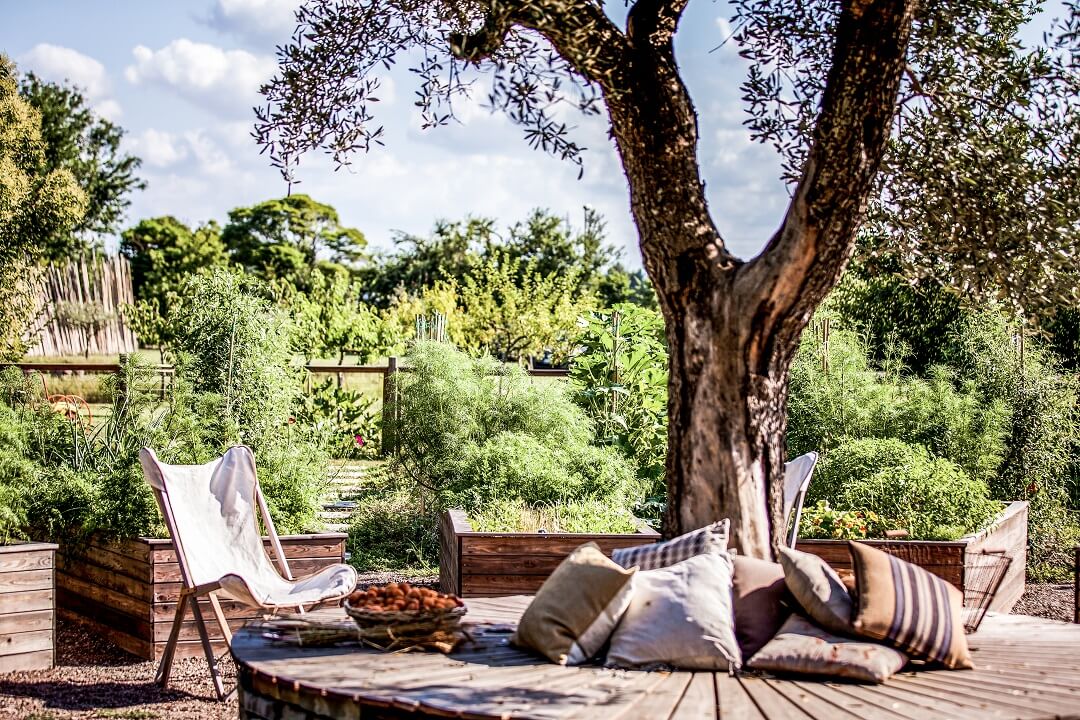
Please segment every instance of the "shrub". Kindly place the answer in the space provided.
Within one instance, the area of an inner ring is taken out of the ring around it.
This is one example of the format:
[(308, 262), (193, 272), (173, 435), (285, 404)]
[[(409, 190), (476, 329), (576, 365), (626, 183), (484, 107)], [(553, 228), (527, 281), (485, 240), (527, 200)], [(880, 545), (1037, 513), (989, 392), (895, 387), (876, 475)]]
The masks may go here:
[(437, 551), (438, 547), (437, 524), (434, 515), (425, 511), (416, 496), (399, 488), (364, 499), (353, 516), (348, 533), (348, 550), (351, 554), (351, 564), (360, 571), (410, 570), (420, 573), (430, 573), (436, 571), (438, 560)]
[(922, 446), (910, 445), (894, 439), (871, 439), (847, 440), (831, 450), (819, 466), (819, 473), (808, 494), (811, 498), (829, 500), (837, 509), (875, 512), (895, 527), (907, 529), (914, 539), (955, 539), (986, 526), (1001, 509), (1001, 504), (990, 499), (989, 489), (984, 482), (972, 478), (954, 463), (944, 458), (935, 458)]
[(614, 450), (592, 447), (593, 424), (570, 399), (561, 384), (532, 382), (519, 367), (502, 365), (488, 358), (473, 359), (443, 343), (418, 342), (409, 357), (411, 369), (396, 376), (397, 413), (387, 426), (401, 448), (392, 466), (439, 509), (459, 504), (470, 511), (497, 499), (539, 503), (597, 498), (630, 507), (643, 492), (629, 462)]

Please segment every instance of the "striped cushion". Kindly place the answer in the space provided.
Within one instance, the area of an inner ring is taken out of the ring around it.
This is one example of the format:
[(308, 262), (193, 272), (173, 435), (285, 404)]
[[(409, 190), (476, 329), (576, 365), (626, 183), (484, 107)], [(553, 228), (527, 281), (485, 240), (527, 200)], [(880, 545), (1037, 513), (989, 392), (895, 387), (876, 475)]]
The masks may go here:
[(700, 554), (724, 552), (727, 548), (730, 522), (727, 518), (710, 525), (664, 542), (614, 550), (611, 557), (614, 562), (625, 568), (636, 566), (641, 570), (650, 570), (670, 566)]
[(885, 641), (915, 658), (940, 663), (947, 668), (973, 668), (961, 618), (963, 595), (957, 588), (926, 570), (862, 543), (849, 542), (856, 580), (856, 606), (853, 625), (856, 633), (871, 638)]

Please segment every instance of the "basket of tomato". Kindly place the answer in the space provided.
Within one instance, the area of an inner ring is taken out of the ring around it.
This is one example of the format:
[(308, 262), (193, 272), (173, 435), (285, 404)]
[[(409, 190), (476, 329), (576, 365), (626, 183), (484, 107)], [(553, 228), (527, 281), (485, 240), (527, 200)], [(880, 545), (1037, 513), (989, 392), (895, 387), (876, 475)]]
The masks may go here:
[(362, 638), (373, 641), (421, 643), (428, 639), (443, 637), (456, 633), (467, 608), (458, 596), (440, 593), (432, 589), (415, 587), (405, 582), (388, 584), (355, 591), (347, 597), (343, 604), (346, 613), (356, 622)]

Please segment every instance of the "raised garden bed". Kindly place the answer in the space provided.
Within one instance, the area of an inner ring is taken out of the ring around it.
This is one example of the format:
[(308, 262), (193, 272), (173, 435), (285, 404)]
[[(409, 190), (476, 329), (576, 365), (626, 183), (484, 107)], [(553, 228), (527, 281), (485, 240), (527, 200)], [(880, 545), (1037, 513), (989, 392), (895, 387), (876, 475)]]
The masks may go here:
[(0, 672), (46, 669), (52, 668), (54, 663), (55, 627), (54, 557), (58, 545), (49, 543), (20, 543), (0, 547)]
[[(70, 549), (57, 555), (57, 605), (61, 616), (86, 623), (118, 646), (144, 659), (159, 659), (168, 638), (181, 589), (180, 572), (172, 542), (164, 539), (137, 538), (112, 541), (92, 541), (76, 550)], [(325, 534), (285, 536), (280, 539), (294, 577), (303, 577), (329, 565), (344, 561), (346, 535), (342, 532)], [(176, 657), (202, 656), (202, 650), (190, 610), (181, 630), (176, 651)], [(223, 600), (221, 604), (231, 628), (235, 629), (258, 616), (258, 612), (240, 604)], [(217, 651), (225, 651), (225, 642), (213, 617), (209, 600), (203, 599), (201, 603), (211, 639)]]
[[(989, 550), (1003, 550), (1013, 561), (995, 597), (989, 607), (991, 611), (1009, 612), (1023, 594), (1025, 586), (1028, 504), (1024, 502), (1012, 502), (987, 529), (954, 541), (896, 540), (867, 540), (866, 543), (928, 570), (963, 590), (966, 596), (981, 589), (974, 586), (974, 579), (966, 567), (966, 554)], [(805, 539), (797, 541), (797, 549), (818, 555), (841, 573), (851, 571), (851, 560), (846, 541), (834, 540)]]
[(660, 538), (659, 534), (643, 525), (637, 533), (624, 534), (548, 533), (517, 533), (475, 532), (463, 511), (451, 510), (440, 515), (440, 587), (443, 592), (450, 592), (465, 597), (497, 596), (535, 593), (547, 577), (575, 548), (587, 542), (595, 542), (607, 555), (617, 548), (656, 543)]

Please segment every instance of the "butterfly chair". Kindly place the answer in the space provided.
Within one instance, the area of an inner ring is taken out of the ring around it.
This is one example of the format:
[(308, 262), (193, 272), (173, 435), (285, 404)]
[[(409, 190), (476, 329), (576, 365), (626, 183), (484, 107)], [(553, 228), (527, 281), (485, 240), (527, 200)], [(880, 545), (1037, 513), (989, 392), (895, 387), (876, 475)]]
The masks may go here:
[[(160, 462), (152, 450), (144, 447), (139, 456), (147, 482), (152, 488), (174, 544), (181, 576), (182, 588), (171, 631), (154, 681), (166, 688), (185, 610), (190, 605), (219, 700), (227, 698), (198, 600), (205, 595), (227, 644), (231, 644), (231, 632), (221, 607), (219, 596), (263, 611), (296, 610), (343, 597), (355, 588), (356, 572), (346, 564), (335, 564), (307, 577), (294, 581), (257, 479), (254, 456), (248, 447), (239, 446), (228, 449), (222, 457), (203, 465), (167, 465)], [(257, 517), (261, 520), (278, 564), (276, 569), (264, 548)]]
[(785, 464), (784, 487), (783, 485), (784, 519), (789, 518), (794, 510), (794, 515), (788, 528), (788, 544), (792, 549), (796, 545), (802, 509), (807, 491), (818, 456), (817, 452), (809, 452)]

